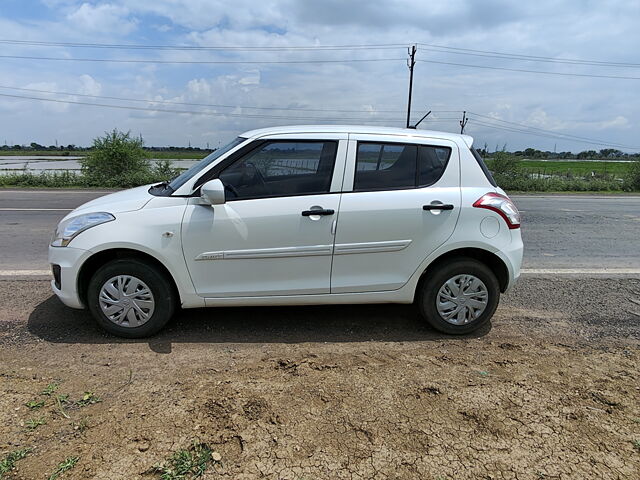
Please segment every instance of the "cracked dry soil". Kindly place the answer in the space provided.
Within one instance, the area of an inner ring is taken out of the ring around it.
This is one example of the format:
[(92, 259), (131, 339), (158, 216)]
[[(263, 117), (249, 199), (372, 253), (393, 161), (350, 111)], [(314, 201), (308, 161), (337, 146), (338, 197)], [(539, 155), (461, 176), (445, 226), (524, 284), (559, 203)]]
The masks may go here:
[[(215, 309), (183, 312), (160, 336), (146, 341), (127, 341), (107, 336), (95, 328), (86, 313), (67, 309), (51, 296), (46, 281), (0, 281), (0, 455), (25, 447), (33, 449), (5, 479), (46, 479), (60, 462), (72, 456), (81, 457), (75, 467), (62, 475), (61, 479), (158, 479), (152, 468), (194, 441), (205, 443), (222, 456), (201, 478), (274, 479), (640, 479), (640, 327), (640, 279), (545, 279), (528, 277), (504, 298), (491, 327), (468, 337), (456, 338), (435, 334), (409, 306), (373, 306)], [(102, 401), (81, 407), (76, 402), (91, 391)], [(51, 382), (59, 386), (52, 396), (40, 394)], [(46, 423), (29, 430), (28, 419), (43, 418)], [(70, 395), (62, 410), (55, 400), (57, 394)], [(46, 402), (40, 408), (30, 409), (24, 404), (34, 400)]]

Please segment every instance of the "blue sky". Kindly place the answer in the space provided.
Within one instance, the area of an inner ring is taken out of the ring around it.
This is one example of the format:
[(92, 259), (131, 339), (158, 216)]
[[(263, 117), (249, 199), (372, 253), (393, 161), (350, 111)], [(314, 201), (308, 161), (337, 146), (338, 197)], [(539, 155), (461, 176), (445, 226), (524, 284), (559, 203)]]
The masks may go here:
[[(89, 144), (95, 136), (115, 127), (143, 135), (148, 145), (215, 145), (243, 131), (262, 126), (305, 123), (356, 123), (403, 126), (407, 89), (406, 46), (419, 41), (415, 76), (414, 120), (427, 110), (434, 111), (421, 128), (459, 132), (458, 121), (462, 110), (473, 112), (466, 128), (480, 146), (507, 146), (511, 151), (529, 146), (547, 150), (577, 150), (606, 148), (605, 143), (628, 146), (640, 152), (640, 80), (538, 74), (441, 64), (437, 62), (587, 75), (640, 77), (638, 66), (604, 66), (530, 61), (455, 53), (424, 44), (561, 59), (580, 59), (640, 64), (640, 2), (634, 0), (601, 2), (587, 0), (520, 2), (501, 0), (436, 0), (428, 2), (401, 0), (250, 1), (188, 0), (114, 0), (107, 2), (66, 0), (1, 0), (0, 5), (0, 40), (74, 43), (193, 46), (288, 47), (342, 45), (398, 45), (383, 49), (339, 50), (211, 51), (104, 49), (0, 43), (0, 94), (58, 100), (54, 102), (0, 96), (0, 143)], [(164, 61), (290, 62), (345, 59), (345, 63), (239, 63), (213, 64), (119, 63), (6, 58), (6, 56)], [(141, 109), (109, 108), (67, 103), (61, 101), (96, 103)], [(199, 113), (156, 112), (149, 109), (179, 110)], [(573, 138), (594, 139), (594, 144)], [(141, 100), (114, 100), (99, 97)]]

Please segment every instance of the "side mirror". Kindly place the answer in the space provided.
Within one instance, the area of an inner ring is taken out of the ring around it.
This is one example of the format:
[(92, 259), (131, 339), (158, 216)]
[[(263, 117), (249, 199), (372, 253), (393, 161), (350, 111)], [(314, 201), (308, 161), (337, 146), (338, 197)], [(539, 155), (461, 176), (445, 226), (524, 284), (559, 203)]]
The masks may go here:
[(201, 190), (201, 196), (204, 201), (209, 204), (212, 205), (224, 204), (226, 200), (225, 197), (225, 189), (224, 185), (220, 179), (215, 179), (207, 182), (202, 185)]

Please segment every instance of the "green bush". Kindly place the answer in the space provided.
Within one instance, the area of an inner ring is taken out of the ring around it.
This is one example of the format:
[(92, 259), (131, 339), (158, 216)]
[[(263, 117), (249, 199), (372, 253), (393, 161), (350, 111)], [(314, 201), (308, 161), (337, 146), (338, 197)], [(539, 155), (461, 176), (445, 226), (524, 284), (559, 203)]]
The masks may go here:
[(161, 160), (156, 162), (156, 163), (152, 168), (153, 175), (160, 181), (170, 180), (180, 174), (181, 170), (177, 168), (172, 167), (170, 160)]
[(108, 132), (104, 136), (94, 139), (92, 149), (85, 158), (81, 160), (82, 172), (88, 183), (93, 186), (120, 187), (130, 187), (152, 176), (152, 172), (148, 154), (144, 149), (142, 139), (131, 138), (130, 132), (125, 133), (115, 130)]
[(487, 167), (496, 175), (516, 176), (521, 171), (519, 159), (505, 152), (495, 152), (490, 160), (487, 160)]
[(520, 174), (516, 175), (504, 174), (495, 174), (494, 176), (496, 181), (500, 187), (508, 191), (529, 191), (533, 192), (558, 191), (621, 191), (623, 188), (623, 184), (615, 179), (589, 178), (551, 176), (546, 178), (536, 177), (529, 174)]
[(640, 191), (640, 160), (636, 160), (630, 164), (627, 174), (625, 175), (624, 182), (623, 186), (626, 191)]

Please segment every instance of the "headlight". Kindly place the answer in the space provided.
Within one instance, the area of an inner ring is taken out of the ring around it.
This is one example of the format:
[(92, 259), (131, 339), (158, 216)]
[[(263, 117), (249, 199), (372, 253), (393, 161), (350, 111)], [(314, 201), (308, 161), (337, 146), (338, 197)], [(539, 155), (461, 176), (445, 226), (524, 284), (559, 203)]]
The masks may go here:
[(64, 247), (68, 245), (74, 237), (83, 231), (97, 225), (115, 220), (115, 218), (112, 214), (104, 212), (98, 212), (94, 213), (90, 213), (70, 218), (60, 223), (56, 229), (51, 245), (55, 247)]

